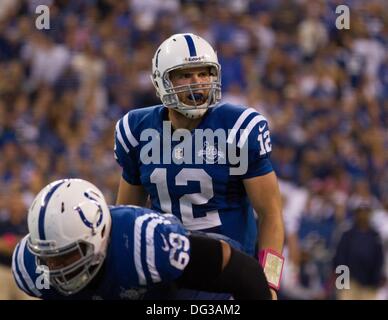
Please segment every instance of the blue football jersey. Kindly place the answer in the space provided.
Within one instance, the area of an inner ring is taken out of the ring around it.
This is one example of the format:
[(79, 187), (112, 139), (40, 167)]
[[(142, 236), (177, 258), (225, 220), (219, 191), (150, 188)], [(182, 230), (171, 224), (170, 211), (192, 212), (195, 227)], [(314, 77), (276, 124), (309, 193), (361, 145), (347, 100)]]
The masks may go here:
[(122, 177), (131, 185), (143, 185), (150, 196), (152, 209), (162, 212), (171, 213), (179, 218), (187, 229), (218, 233), (231, 238), (242, 244), (245, 251), (250, 254), (254, 253), (257, 236), (256, 223), (242, 180), (267, 174), (273, 170), (269, 158), (271, 151), (270, 133), (267, 120), (255, 109), (223, 103), (210, 108), (202, 118), (197, 128), (191, 131), (171, 128), (171, 123), (168, 119), (168, 110), (162, 105), (132, 110), (117, 122), (115, 136), (115, 158), (122, 168)]
[(15, 280), (20, 288), (29, 295), (44, 299), (146, 299), (154, 287), (167, 284), (181, 275), (190, 258), (190, 245), (186, 230), (178, 219), (172, 215), (160, 214), (148, 209), (132, 206), (112, 206), (110, 209), (112, 220), (111, 235), (104, 264), (95, 278), (85, 288), (71, 296), (63, 296), (53, 288), (45, 288), (43, 284), (42, 272), (37, 267), (35, 258), (28, 249), (26, 245), (28, 235), (22, 239), (15, 249), (12, 260), (12, 269)]

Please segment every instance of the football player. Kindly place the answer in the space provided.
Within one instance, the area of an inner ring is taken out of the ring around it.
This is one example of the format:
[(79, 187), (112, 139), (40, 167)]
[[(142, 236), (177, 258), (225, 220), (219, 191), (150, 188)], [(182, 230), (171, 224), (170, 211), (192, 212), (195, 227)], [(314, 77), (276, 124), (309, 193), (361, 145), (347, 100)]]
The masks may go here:
[[(162, 105), (132, 110), (117, 122), (115, 136), (115, 156), (122, 169), (116, 204), (128, 204), (144, 206), (149, 195), (152, 209), (162, 212), (171, 213), (178, 217), (187, 229), (219, 233), (238, 241), (249, 255), (254, 255), (258, 238), (258, 256), (266, 271), (273, 270), (267, 276), (273, 289), (278, 290), (283, 262), (282, 252), (284, 237), (280, 194), (276, 177), (269, 158), (272, 149), (268, 123), (265, 117), (252, 108), (221, 102), (221, 69), (216, 53), (208, 42), (195, 34), (175, 34), (162, 43), (153, 57), (151, 78)], [(253, 208), (258, 213), (260, 226), (258, 234)], [(266, 268), (270, 260), (276, 268)]]
[(108, 207), (100, 190), (89, 182), (79, 179), (65, 179), (56, 181), (43, 188), (32, 203), (28, 213), (28, 225), (29, 233), (20, 242), (15, 249), (12, 260), (12, 271), (18, 286), (29, 295), (43, 299), (177, 299), (181, 288), (231, 293), (236, 299), (270, 299), (270, 291), (262, 269), (253, 258), (233, 248), (226, 242), (199, 235), (190, 234), (182, 225), (177, 218), (170, 214), (160, 214), (148, 209), (132, 206), (116, 206)]

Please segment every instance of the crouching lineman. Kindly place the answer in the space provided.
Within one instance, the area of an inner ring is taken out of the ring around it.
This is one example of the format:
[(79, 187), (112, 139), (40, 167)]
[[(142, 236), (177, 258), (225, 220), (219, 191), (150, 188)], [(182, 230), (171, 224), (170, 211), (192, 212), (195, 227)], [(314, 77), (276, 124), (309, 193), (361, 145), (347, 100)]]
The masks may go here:
[[(91, 183), (80, 179), (64, 179), (49, 184), (37, 195), (28, 212), (28, 226), (29, 232), (16, 247), (13, 255), (12, 268), (14, 277), (19, 287), (29, 295), (44, 299), (179, 299), (179, 288), (232, 294), (235, 299), (270, 299), (270, 291), (262, 269), (253, 258), (231, 247), (227, 242), (189, 233), (172, 214), (160, 214), (148, 209), (132, 206), (108, 206), (101, 191)], [(163, 295), (158, 294), (163, 287)]]

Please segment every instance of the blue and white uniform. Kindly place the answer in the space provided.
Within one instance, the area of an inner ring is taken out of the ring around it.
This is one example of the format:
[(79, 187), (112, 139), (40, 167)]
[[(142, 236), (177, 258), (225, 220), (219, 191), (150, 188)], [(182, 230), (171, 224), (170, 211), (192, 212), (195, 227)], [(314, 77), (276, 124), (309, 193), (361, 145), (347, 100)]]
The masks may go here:
[[(132, 110), (117, 122), (115, 136), (115, 156), (122, 169), (122, 178), (131, 185), (143, 185), (150, 196), (152, 209), (162, 212), (171, 213), (179, 218), (187, 229), (221, 234), (241, 243), (245, 251), (252, 255), (256, 246), (257, 233), (254, 215), (243, 184), (243, 180), (267, 174), (273, 170), (269, 157), (271, 152), (270, 135), (267, 120), (254, 109), (225, 103), (221, 103), (209, 109), (196, 129), (190, 132), (192, 140), (191, 147), (192, 163), (174, 161), (183, 157), (188, 150), (181, 147), (183, 141), (172, 141), (171, 137), (176, 132), (170, 132), (166, 123), (168, 110), (162, 105)], [(232, 163), (229, 157), (229, 148), (233, 143), (240, 151), (243, 146), (247, 147), (247, 158), (241, 160), (245, 162), (246, 170), (238, 174), (231, 174), (231, 169), (241, 164)], [(203, 141), (198, 151), (197, 129), (225, 132), (213, 141)], [(151, 154), (151, 158), (157, 160), (146, 163), (143, 156), (150, 150), (150, 140), (153, 140), (154, 151), (160, 151), (159, 155)], [(198, 163), (195, 158), (199, 153), (205, 161)], [(153, 131), (153, 137), (149, 136)]]
[(28, 235), (22, 239), (15, 249), (12, 260), (12, 269), (14, 277), (19, 287), (29, 295), (44, 299), (141, 299), (152, 298), (152, 286), (167, 284), (180, 276), (190, 259), (190, 243), (187, 237), (187, 232), (177, 218), (172, 215), (162, 215), (151, 210), (132, 206), (111, 206), (110, 210), (112, 221), (110, 239), (104, 264), (98, 274), (86, 288), (71, 296), (62, 295), (52, 288), (44, 288), (43, 273), (37, 267), (36, 260), (27, 247), (27, 241)]

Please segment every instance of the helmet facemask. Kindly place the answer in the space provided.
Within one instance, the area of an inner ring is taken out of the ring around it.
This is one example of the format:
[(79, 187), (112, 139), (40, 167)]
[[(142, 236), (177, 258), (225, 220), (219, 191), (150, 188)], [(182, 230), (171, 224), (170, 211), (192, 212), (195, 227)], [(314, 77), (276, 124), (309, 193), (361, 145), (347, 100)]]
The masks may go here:
[[(221, 99), (221, 85), (219, 67), (215, 64), (208, 63), (206, 64), (191, 65), (190, 68), (199, 67), (209, 67), (210, 78), (210, 82), (205, 82), (188, 84), (176, 86), (173, 85), (170, 79), (170, 72), (175, 70), (184, 69), (188, 69), (188, 65), (182, 65), (166, 70), (162, 77), (163, 84), (165, 93), (160, 96), (162, 102), (166, 107), (174, 109), (180, 112), (190, 118), (196, 118), (203, 115), (207, 109), (218, 103)], [(184, 103), (178, 96), (183, 93), (187, 94), (187, 99), (193, 103), (191, 104)], [(203, 97), (203, 94), (198, 91), (208, 91), (207, 97)]]
[[(106, 255), (101, 253), (95, 254), (95, 249), (92, 243), (81, 240), (76, 241), (65, 247), (59, 249), (55, 249), (55, 242), (46, 241), (37, 245), (33, 245), (29, 237), (27, 245), (32, 254), (36, 256), (36, 264), (44, 270), (46, 269), (49, 273), (49, 277), (50, 285), (54, 287), (57, 291), (65, 295), (70, 295), (76, 293), (85, 288), (96, 275), (100, 269)], [(65, 265), (58, 267), (50, 267), (53, 261), (63, 261)], [(70, 264), (65, 262), (70, 260)]]

